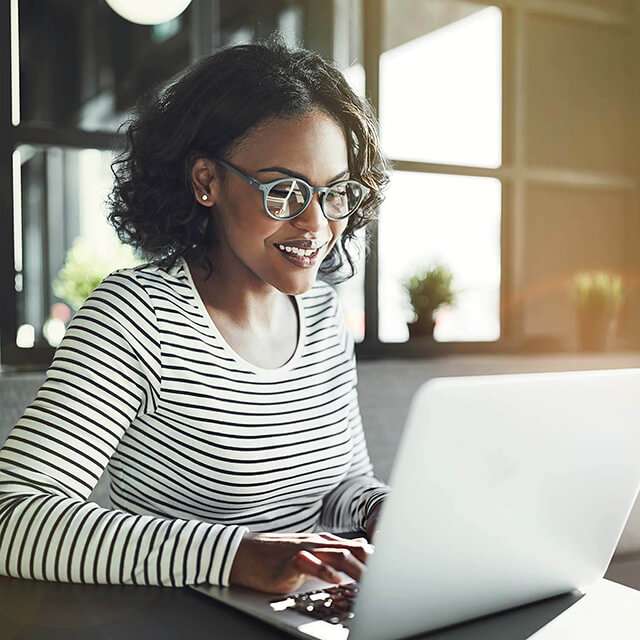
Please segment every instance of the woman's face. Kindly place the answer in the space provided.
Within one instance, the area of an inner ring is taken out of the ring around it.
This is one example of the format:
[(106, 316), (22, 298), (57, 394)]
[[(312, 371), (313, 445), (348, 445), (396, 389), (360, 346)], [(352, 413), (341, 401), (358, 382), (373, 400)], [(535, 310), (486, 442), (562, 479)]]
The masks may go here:
[[(261, 288), (266, 283), (287, 294), (303, 293), (312, 287), (320, 265), (347, 226), (347, 220), (329, 220), (323, 215), (317, 193), (305, 210), (294, 219), (280, 221), (269, 218), (263, 208), (263, 193), (229, 170), (220, 181), (220, 165), (199, 159), (194, 168), (194, 178), (202, 162), (211, 169), (208, 179), (208, 201), (219, 241), (211, 251), (215, 269), (229, 282), (230, 276), (237, 285)], [(262, 183), (292, 176), (302, 177), (313, 186), (326, 186), (337, 180), (349, 177), (347, 147), (342, 128), (329, 116), (319, 110), (294, 119), (276, 119), (251, 132), (228, 158), (231, 163)], [(319, 240), (323, 245), (309, 265), (301, 266), (293, 263), (276, 245), (300, 238)]]

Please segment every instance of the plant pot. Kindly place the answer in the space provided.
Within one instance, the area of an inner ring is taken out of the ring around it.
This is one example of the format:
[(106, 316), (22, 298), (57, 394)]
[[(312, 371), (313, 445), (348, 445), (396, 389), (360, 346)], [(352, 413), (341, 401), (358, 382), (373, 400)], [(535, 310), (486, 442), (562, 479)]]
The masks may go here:
[(433, 339), (435, 326), (436, 322), (433, 320), (428, 321), (422, 320), (421, 321), (409, 322), (407, 324), (410, 339), (427, 337)]
[(614, 332), (617, 318), (617, 314), (605, 309), (595, 310), (591, 309), (585, 310), (578, 310), (576, 316), (577, 337), (578, 349), (581, 351), (605, 351)]

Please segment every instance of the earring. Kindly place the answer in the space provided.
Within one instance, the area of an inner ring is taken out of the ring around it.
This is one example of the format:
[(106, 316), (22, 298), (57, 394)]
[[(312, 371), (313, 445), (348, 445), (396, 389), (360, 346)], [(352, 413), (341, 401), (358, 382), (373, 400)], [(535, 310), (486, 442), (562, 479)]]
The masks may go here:
[(203, 194), (202, 197), (203, 200), (207, 200), (208, 198), (209, 197), (205, 194)]

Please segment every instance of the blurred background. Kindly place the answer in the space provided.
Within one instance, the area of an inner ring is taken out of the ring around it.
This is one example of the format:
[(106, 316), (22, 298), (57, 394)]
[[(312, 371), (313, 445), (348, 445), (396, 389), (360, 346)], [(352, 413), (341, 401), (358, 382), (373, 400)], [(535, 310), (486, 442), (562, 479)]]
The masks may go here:
[(368, 100), (378, 114), (383, 149), (393, 165), (390, 186), (377, 223), (367, 228), (371, 251), (361, 251), (356, 277), (337, 287), (361, 359), (445, 356), (452, 354), (562, 353), (592, 351), (633, 353), (640, 350), (640, 211), (639, 199), (640, 11), (636, 0), (502, 0), (494, 3), (465, 0), (183, 0), (154, 3), (95, 0), (0, 0), (0, 296), (0, 366), (5, 370), (47, 367), (73, 313), (96, 284), (113, 269), (134, 264), (138, 258), (120, 244), (106, 221), (105, 200), (113, 180), (109, 165), (124, 144), (124, 134), (116, 132), (140, 95), (201, 57), (227, 45), (253, 41), (278, 29), (290, 44), (308, 47), (335, 61), (355, 90)]

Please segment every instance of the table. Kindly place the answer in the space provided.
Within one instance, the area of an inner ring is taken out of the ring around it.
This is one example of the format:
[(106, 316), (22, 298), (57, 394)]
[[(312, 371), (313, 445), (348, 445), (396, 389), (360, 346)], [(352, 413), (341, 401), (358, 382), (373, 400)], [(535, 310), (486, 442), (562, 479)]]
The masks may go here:
[[(189, 588), (151, 587), (120, 585), (87, 585), (14, 579), (0, 576), (0, 639), (5, 640), (174, 640), (225, 640), (230, 637), (251, 640), (270, 640), (290, 638), (276, 629), (225, 606)], [(640, 636), (640, 592), (604, 579), (586, 594), (567, 594), (422, 636), (429, 640), (522, 640), (531, 637), (535, 640), (603, 640), (637, 640)]]

